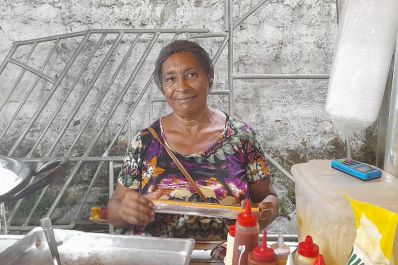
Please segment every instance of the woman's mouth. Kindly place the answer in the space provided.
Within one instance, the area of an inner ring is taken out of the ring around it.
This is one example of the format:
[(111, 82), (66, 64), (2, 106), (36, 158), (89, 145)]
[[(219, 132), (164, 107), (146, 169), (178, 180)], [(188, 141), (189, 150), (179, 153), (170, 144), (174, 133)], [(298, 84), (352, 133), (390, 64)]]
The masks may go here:
[(193, 99), (197, 97), (195, 96), (184, 96), (186, 97), (181, 97), (173, 99), (176, 101), (182, 102), (184, 101), (188, 101)]

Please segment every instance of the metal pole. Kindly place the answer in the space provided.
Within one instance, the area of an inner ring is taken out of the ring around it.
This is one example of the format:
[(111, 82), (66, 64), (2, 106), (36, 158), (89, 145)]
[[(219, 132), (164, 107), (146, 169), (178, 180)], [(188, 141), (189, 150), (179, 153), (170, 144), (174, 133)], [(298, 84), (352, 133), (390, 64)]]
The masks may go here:
[(341, 0), (336, 0), (336, 14), (337, 24), (338, 26), (340, 22), (341, 12)]
[(348, 158), (352, 158), (351, 146), (350, 143), (350, 137), (349, 137), (345, 140), (346, 148), (346, 157)]
[[(118, 131), (106, 150), (105, 151), (103, 155), (107, 156), (111, 149), (114, 143), (115, 143), (123, 129), (127, 123), (128, 121), (128, 137), (129, 143), (127, 144), (130, 144), (131, 138), (131, 117), (134, 111), (138, 105), (144, 95), (148, 89), (153, 80), (153, 74), (155, 73), (152, 73), (145, 85), (143, 89), (138, 96), (132, 108), (119, 128)], [(172, 42), (177, 39), (179, 35), (177, 32), (173, 37), (171, 41)], [(151, 117), (150, 115), (149, 120), (151, 123)], [(151, 111), (152, 105), (151, 107), (150, 105), (150, 113)], [(151, 115), (151, 113), (148, 114)]]
[(89, 185), (84, 195), (83, 199), (81, 199), (80, 203), (77, 210), (76, 210), (74, 215), (72, 219), (72, 223), (75, 223), (78, 217), (83, 206), (87, 199), (94, 184), (101, 172), (101, 170), (105, 162), (106, 161), (101, 161), (98, 166), (95, 173), (91, 180)]
[(228, 34), (224, 39), (222, 43), (219, 47), (217, 51), (213, 57), (212, 59), (213, 63), (214, 66), (217, 62), (226, 45), (228, 41)]
[(234, 98), (233, 93), (233, 0), (228, 0), (228, 33), (229, 37), (228, 42), (228, 89), (230, 90), (229, 103), (229, 114), (233, 116), (233, 102)]
[[(92, 138), (92, 140), (84, 154), (84, 156), (88, 156), (95, 144), (97, 140), (98, 140), (110, 119), (113, 114), (127, 91), (131, 84), (134, 80), (141, 66), (144, 62), (150, 51), (154, 45), (156, 41), (159, 36), (159, 33), (156, 33), (142, 56), (141, 57), (130, 77), (110, 111), (108, 113), (103, 123), (96, 136)], [(79, 161), (75, 166), (72, 171), (58, 195), (50, 208), (47, 212), (46, 217), (50, 217), (53, 212), (54, 212), (67, 188), (68, 188), (81, 165), (82, 165), (82, 161)]]
[[(109, 197), (110, 199), (114, 191), (114, 163), (115, 162), (111, 161), (109, 163)], [(114, 229), (113, 225), (109, 224), (109, 232), (110, 234), (114, 234)]]
[[(93, 50), (86, 61), (84, 65), (81, 69), (79, 73), (73, 82), (72, 86), (71, 86), (61, 102), (58, 103), (58, 107), (57, 108), (54, 112), (52, 116), (49, 120), (46, 127), (45, 128), (42, 132), (38, 139), (36, 141), (35, 145), (32, 147), (27, 156), (30, 157), (31, 155), (40, 143), (43, 138), (47, 132), (53, 122), (57, 116), (67, 100), (81, 77), (88, 66), (99, 47), (102, 43), (105, 38), (106, 34), (103, 34)], [(62, 135), (60, 136), (57, 137), (62, 137)]]
[[(52, 154), (57, 144), (61, 139), (64, 134), (68, 128), (73, 119), (80, 108), (82, 104), (90, 92), (92, 87), (93, 87), (106, 65), (109, 59), (113, 54), (116, 48), (121, 40), (123, 36), (123, 34), (119, 34), (117, 38), (114, 42), (99, 66), (87, 87), (82, 95), (81, 94), (79, 100), (76, 104), (69, 116), (68, 120), (64, 122), (64, 126), (62, 130), (54, 141), (47, 154), (48, 155)], [(68, 156), (70, 155), (70, 151), (69, 149)], [(77, 81), (80, 76), (75, 80)], [(102, 38), (100, 42), (102, 42)]]
[(71, 66), (74, 62), (83, 48), (86, 42), (90, 36), (92, 34), (88, 33), (80, 43), (76, 50), (74, 52), (72, 56), (68, 61), (64, 69), (61, 73), (59, 78), (56, 83), (55, 83), (51, 89), (51, 90), (46, 96), (44, 100), (35, 112), (29, 123), (25, 128), (22, 133), (18, 138), (15, 143), (12, 147), (10, 151), (8, 152), (8, 156), (11, 156), (25, 137), (35, 122), (38, 117), (42, 112), (46, 105), (50, 99), (62, 82)]
[(265, 156), (268, 161), (278, 169), (286, 176), (291, 180), (294, 182), (295, 182), (295, 179), (293, 175), (291, 174), (285, 169), (275, 160), (267, 153), (264, 153)]
[[(40, 77), (36, 77), (36, 80), (34, 81), (32, 86), (27, 91), (25, 95), (19, 105), (17, 109), (12, 116), (12, 117), (9, 123), (3, 133), (0, 137), (0, 139), (3, 138), (4, 135), (7, 131), (25, 103), (31, 94), (38, 83), (41, 79)], [(45, 60), (40, 68), (43, 71), (45, 68), (52, 55), (55, 50), (55, 49), (58, 45), (59, 41), (58, 39), (50, 51)]]
[[(5, 211), (5, 207), (3, 202), (1, 203), (0, 204), (0, 234), (5, 234), (6, 236), (8, 231), (7, 228), (7, 223)], [(4, 232), (1, 231), (3, 230)]]
[[(8, 93), (0, 107), (0, 111), (1, 111), (17, 87), (24, 75), (26, 71), (22, 68), (20, 73), (13, 85), (13, 86)], [(8, 54), (2, 65), (0, 69), (0, 74), (2, 73), (5, 68), (7, 64), (12, 58), (13, 55), (17, 48), (17, 46), (13, 46), (13, 47), (12, 51)], [(24, 61), (25, 62), (27, 62), (32, 54), (37, 44), (38, 43), (34, 43), (31, 48)]]
[(85, 122), (80, 131), (76, 137), (74, 141), (69, 148), (66, 154), (70, 154), (86, 128), (97, 110), (105, 97), (108, 91), (113, 84), (116, 78), (119, 74), (123, 67), (125, 66), (128, 59), (131, 55), (132, 50), (135, 48), (141, 36), (141, 34), (137, 34), (135, 39), (124, 56), (121, 62), (116, 70), (112, 76), (106, 88), (102, 94), (100, 100), (99, 98), (96, 105), (88, 116)]
[(233, 76), (233, 79), (252, 79), (250, 80), (257, 79), (329, 79), (329, 75), (327, 74), (238, 74)]
[(229, 7), (229, 0), (224, 0), (224, 10), (223, 27), (224, 31), (226, 31), (227, 32), (229, 28), (229, 13), (228, 9), (229, 11), (228, 5)]
[(39, 76), (44, 79), (53, 84), (57, 81), (56, 80), (47, 75), (40, 71), (35, 69), (24, 63), (22, 63), (18, 61), (15, 59), (11, 58), (9, 61), (9, 62), (21, 67), (22, 68), (23, 68), (25, 72), (25, 70), (29, 71)]
[(235, 29), (245, 20), (253, 13), (261, 7), (266, 1), (267, 0), (261, 0), (252, 8), (247, 12), (240, 18), (238, 20), (233, 27), (233, 29)]
[(398, 40), (397, 40), (395, 49), (393, 78), (391, 92), (390, 101), (388, 122), (387, 129), (386, 143), (384, 157), (384, 170), (388, 172), (396, 177), (398, 177), (398, 123), (398, 58), (397, 54), (398, 48)]

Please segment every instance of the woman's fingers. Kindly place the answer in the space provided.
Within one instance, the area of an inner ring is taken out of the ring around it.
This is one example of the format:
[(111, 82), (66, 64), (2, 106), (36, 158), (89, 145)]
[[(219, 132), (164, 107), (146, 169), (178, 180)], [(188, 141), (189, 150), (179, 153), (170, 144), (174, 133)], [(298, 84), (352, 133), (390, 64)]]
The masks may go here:
[[(259, 208), (259, 212), (255, 214), (258, 216), (258, 220), (260, 224), (260, 226), (264, 227), (268, 225), (272, 216), (272, 210), (273, 206), (272, 202), (266, 201), (262, 201), (261, 203), (257, 204), (252, 204), (252, 207), (257, 207)], [(246, 199), (241, 201), (241, 207), (244, 208), (245, 208), (247, 200)]]
[(145, 197), (151, 200), (159, 199), (162, 195), (162, 191), (161, 190), (157, 190), (157, 191), (144, 195)]
[(271, 210), (273, 207), (273, 203), (269, 201), (262, 201), (262, 202), (258, 204), (259, 209), (262, 210)]
[(263, 220), (270, 219), (270, 218), (272, 215), (272, 214), (271, 210), (267, 209), (265, 210), (261, 210), (260, 208), (259, 215), (259, 220)]
[(271, 222), (272, 214), (272, 210), (273, 206), (272, 202), (267, 201), (263, 201), (258, 205), (259, 209), (259, 219), (260, 225), (261, 227), (265, 227)]
[(243, 199), (240, 204), (241, 204), (241, 207), (243, 208), (247, 207), (246, 206), (247, 199)]

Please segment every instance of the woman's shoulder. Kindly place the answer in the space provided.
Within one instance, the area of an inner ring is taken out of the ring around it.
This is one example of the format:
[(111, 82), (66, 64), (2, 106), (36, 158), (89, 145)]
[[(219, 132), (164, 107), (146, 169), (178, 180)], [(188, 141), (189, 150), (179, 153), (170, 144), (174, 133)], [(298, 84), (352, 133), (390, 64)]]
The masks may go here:
[(256, 134), (254, 129), (248, 123), (244, 122), (238, 118), (234, 117), (228, 116), (228, 126), (231, 128), (239, 135), (247, 137), (254, 137), (255, 135)]
[(133, 139), (133, 141), (147, 142), (151, 140), (152, 140), (153, 137), (149, 130), (149, 128), (150, 128), (154, 129), (160, 136), (160, 130), (161, 132), (160, 125), (160, 120), (158, 119), (148, 127), (142, 129), (138, 131)]
[(238, 138), (242, 144), (243, 144), (247, 147), (249, 146), (254, 147), (257, 149), (261, 150), (262, 148), (258, 138), (257, 133), (248, 123), (244, 122), (237, 118), (230, 118), (229, 121), (230, 128), (235, 131), (235, 134)]

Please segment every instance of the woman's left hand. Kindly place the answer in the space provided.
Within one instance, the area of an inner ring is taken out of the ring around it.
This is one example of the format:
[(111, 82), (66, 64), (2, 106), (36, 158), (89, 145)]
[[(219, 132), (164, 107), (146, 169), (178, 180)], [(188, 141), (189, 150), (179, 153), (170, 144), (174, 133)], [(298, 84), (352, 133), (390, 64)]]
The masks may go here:
[[(274, 207), (272, 202), (268, 201), (263, 201), (258, 204), (252, 204), (252, 207), (257, 207), (260, 209), (259, 210), (258, 214), (256, 214), (258, 218), (259, 224), (261, 228), (268, 226), (271, 222), (272, 215), (272, 210)], [(244, 208), (245, 208), (246, 202), (248, 200), (242, 200), (241, 203), (241, 207)]]

